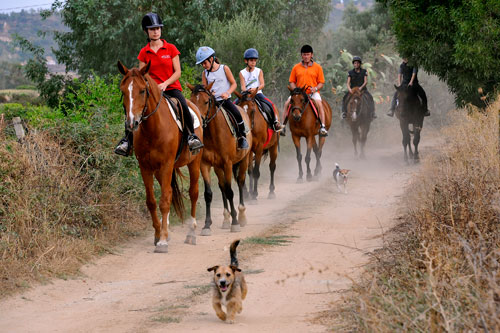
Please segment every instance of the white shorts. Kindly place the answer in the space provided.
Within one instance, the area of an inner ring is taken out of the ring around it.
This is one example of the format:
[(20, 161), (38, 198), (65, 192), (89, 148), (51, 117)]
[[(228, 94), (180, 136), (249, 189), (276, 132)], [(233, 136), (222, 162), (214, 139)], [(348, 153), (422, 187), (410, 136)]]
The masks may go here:
[[(321, 95), (317, 92), (313, 93), (310, 97), (316, 100), (321, 101), (322, 101)], [(292, 97), (288, 97), (287, 102), (289, 102), (291, 98)]]

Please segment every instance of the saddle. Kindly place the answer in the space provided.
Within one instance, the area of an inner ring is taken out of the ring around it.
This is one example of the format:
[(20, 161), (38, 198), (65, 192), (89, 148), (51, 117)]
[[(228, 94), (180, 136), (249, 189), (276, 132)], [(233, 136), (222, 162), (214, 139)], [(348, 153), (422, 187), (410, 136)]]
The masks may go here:
[[(222, 113), (233, 137), (237, 138), (237, 124), (236, 120), (232, 114), (221, 105), (218, 106), (218, 107)], [(245, 134), (249, 133), (250, 132), (250, 128), (245, 120), (246, 119), (243, 119), (245, 130), (244, 129)]]
[[(183, 132), (183, 128), (184, 116), (182, 111), (181, 113), (181, 107), (180, 103), (176, 98), (165, 95), (163, 95), (166, 100), (169, 107), (169, 109), (173, 118), (177, 124), (178, 127), (181, 132)], [(201, 126), (200, 120), (199, 119), (195, 112), (189, 106), (189, 111), (191, 115), (194, 129), (195, 129)]]
[(259, 110), (263, 116), (268, 125), (268, 127), (273, 128), (273, 122), (272, 124), (273, 115), (274, 111), (272, 107), (267, 101), (265, 102), (261, 102), (260, 100), (256, 99), (255, 100)]

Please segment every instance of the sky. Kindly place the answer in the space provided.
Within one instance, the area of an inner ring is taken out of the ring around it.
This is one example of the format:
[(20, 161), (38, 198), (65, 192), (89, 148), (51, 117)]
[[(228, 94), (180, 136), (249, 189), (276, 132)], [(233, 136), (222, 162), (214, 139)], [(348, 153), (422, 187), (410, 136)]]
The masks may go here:
[(21, 10), (40, 9), (49, 9), (54, 0), (0, 0), (0, 13), (20, 12)]

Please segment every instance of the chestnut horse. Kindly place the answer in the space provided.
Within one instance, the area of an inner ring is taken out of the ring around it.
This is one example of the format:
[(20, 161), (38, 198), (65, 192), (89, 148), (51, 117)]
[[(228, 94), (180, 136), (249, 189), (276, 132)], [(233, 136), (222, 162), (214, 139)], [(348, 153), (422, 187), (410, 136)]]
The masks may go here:
[[(408, 159), (407, 148), (408, 148), (410, 157), (415, 163), (419, 163), (419, 158), (418, 145), (420, 141), (420, 133), (423, 127), (424, 115), (423, 107), (413, 86), (403, 85), (398, 87), (395, 85), (397, 92), (397, 96), (398, 103), (395, 110), (396, 115), (400, 122), (400, 126), (403, 137), (402, 142), (404, 150), (404, 159), (408, 164)], [(411, 142), (411, 133), (414, 137), (413, 142), (414, 148), (414, 152), (412, 151)], [(413, 127), (413, 131), (408, 128), (411, 123)]]
[[(262, 114), (259, 110), (255, 98), (258, 89), (253, 89), (241, 93), (235, 92), (238, 97), (239, 101), (238, 105), (242, 107), (247, 113), (250, 119), (252, 135), (252, 146), (249, 155), (249, 164), (248, 171), (250, 178), (249, 192), (251, 200), (257, 200), (258, 192), (258, 180), (260, 176), (260, 166), (261, 160), (264, 155), (269, 154), (270, 158), (269, 168), (271, 177), (269, 189), (268, 199), (275, 198), (274, 174), (276, 167), (276, 160), (278, 155), (279, 135), (274, 130), (270, 130), (267, 122)], [(255, 165), (253, 162), (253, 156), (255, 153)], [(277, 114), (276, 110), (273, 107), (273, 111)], [(270, 133), (270, 139), (268, 136)]]
[[(290, 104), (289, 124), (292, 137), (296, 149), (296, 153), (299, 169), (299, 175), (297, 181), (301, 183), (303, 174), (302, 167), (302, 157), (300, 145), (300, 141), (301, 137), (306, 137), (307, 149), (305, 160), (307, 167), (307, 181), (312, 181), (312, 176), (310, 166), (310, 160), (311, 150), (313, 148), (316, 158), (315, 176), (319, 175), (322, 169), (320, 160), (322, 152), (322, 148), (325, 142), (326, 137), (319, 137), (319, 143), (316, 143), (315, 136), (319, 133), (320, 121), (312, 108), (311, 103), (315, 103), (306, 93), (306, 87), (293, 89), (288, 85), (291, 95)], [(332, 119), (332, 111), (328, 103), (322, 99), (323, 108), (325, 113), (325, 127), (327, 130), (330, 128)]]
[[(183, 136), (170, 112), (168, 104), (154, 80), (147, 74), (150, 67), (150, 62), (141, 69), (133, 68), (129, 70), (122, 63), (118, 61), (118, 69), (124, 76), (120, 84), (120, 89), (123, 95), (123, 106), (127, 116), (126, 125), (133, 132), (134, 138), (133, 142), (135, 154), (138, 161), (141, 173), (146, 190), (146, 203), (152, 219), (155, 232), (154, 240), (155, 252), (168, 253), (168, 231), (170, 206), (172, 202), (177, 215), (183, 219), (183, 199), (176, 177), (180, 172), (179, 168), (187, 165), (190, 177), (189, 195), (191, 200), (191, 225), (185, 243), (196, 244), (195, 230), (196, 226), (196, 205), (198, 197), (198, 183), (201, 161), (201, 154), (192, 155), (186, 144), (181, 146)], [(153, 188), (155, 176), (161, 187), (160, 209), (162, 217), (160, 221), (157, 215), (157, 205)], [(200, 119), (199, 111), (194, 104), (188, 104), (197, 114)], [(194, 131), (202, 139), (202, 130), (200, 126)], [(183, 147), (177, 159), (176, 158), (179, 147)]]
[[(202, 230), (201, 235), (208, 236), (212, 233), (210, 227), (212, 223), (210, 210), (212, 198), (210, 170), (212, 165), (218, 178), (219, 186), (222, 194), (224, 206), (224, 219), (222, 228), (225, 229), (231, 228), (231, 232), (237, 232), (247, 223), (245, 213), (243, 190), (245, 179), (245, 174), (247, 170), (249, 149), (243, 150), (237, 150), (237, 140), (232, 134), (224, 116), (216, 102), (215, 98), (211, 92), (213, 82), (206, 86), (200, 85), (194, 86), (190, 84), (187, 86), (192, 90), (191, 100), (199, 108), (203, 122), (204, 134), (204, 147), (201, 165), (201, 172), (204, 180), (205, 190), (206, 214), (205, 225)], [(239, 212), (238, 217), (234, 206), (233, 200), (234, 194), (231, 187), (232, 176), (233, 171), (238, 184), (240, 205), (238, 207)], [(239, 108), (244, 121), (248, 124), (249, 120), (245, 111)], [(248, 132), (247, 137), (249, 145), (252, 146), (252, 134)], [(229, 222), (229, 214), (232, 218), (230, 226)], [(230, 207), (230, 213), (229, 213), (228, 200)]]
[(352, 134), (352, 140), (356, 156), (358, 156), (357, 143), (359, 140), (361, 149), (360, 157), (365, 159), (364, 149), (366, 142), (372, 119), (369, 109), (369, 106), (362, 91), (358, 87), (354, 87), (347, 98), (346, 103), (347, 104), (346, 109), (347, 110), (346, 121), (350, 126)]

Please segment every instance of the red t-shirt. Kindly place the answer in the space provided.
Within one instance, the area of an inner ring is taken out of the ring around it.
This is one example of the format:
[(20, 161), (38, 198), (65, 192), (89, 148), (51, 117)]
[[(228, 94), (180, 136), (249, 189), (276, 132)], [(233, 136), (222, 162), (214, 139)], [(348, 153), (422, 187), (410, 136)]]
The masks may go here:
[[(172, 76), (174, 72), (173, 63), (172, 59), (180, 53), (175, 45), (168, 43), (162, 39), (163, 42), (163, 46), (159, 48), (157, 52), (154, 52), (151, 48), (149, 43), (143, 48), (141, 50), (137, 58), (140, 61), (146, 64), (151, 60), (151, 65), (148, 73), (158, 84), (162, 83)], [(176, 89), (182, 91), (182, 88), (179, 79), (166, 88), (166, 90), (171, 90)]]

